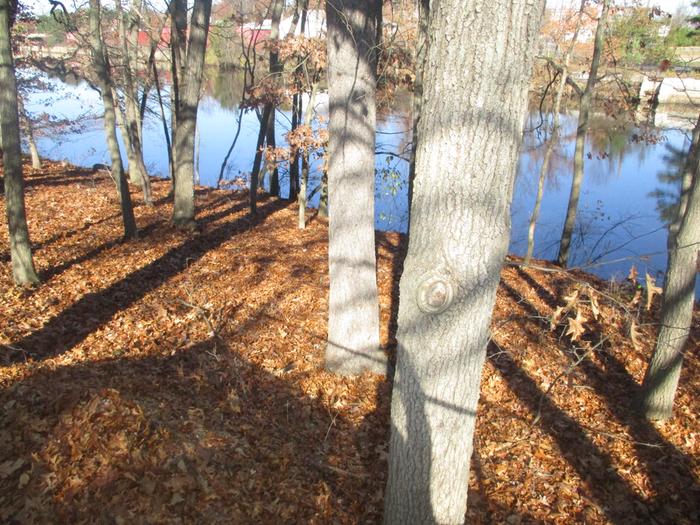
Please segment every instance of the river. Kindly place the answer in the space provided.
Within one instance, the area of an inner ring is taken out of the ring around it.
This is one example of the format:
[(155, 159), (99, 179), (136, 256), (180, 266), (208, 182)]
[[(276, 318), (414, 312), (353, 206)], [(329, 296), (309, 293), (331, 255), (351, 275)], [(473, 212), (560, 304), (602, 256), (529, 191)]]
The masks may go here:
[[(585, 170), (571, 263), (607, 279), (623, 280), (635, 264), (641, 276), (648, 272), (660, 282), (666, 263), (666, 231), (664, 215), (678, 194), (678, 184), (673, 180), (689, 144), (689, 128), (694, 120), (692, 116), (665, 120), (677, 127), (656, 129), (649, 135), (630, 125), (602, 115), (595, 115), (592, 120), (586, 146)], [(79, 127), (37, 136), (37, 143), (42, 156), (83, 166), (109, 162), (101, 121), (93, 117), (99, 113), (100, 96), (84, 82), (49, 79), (49, 89), (28, 94), (26, 108), (34, 114), (43, 113), (81, 123)], [(410, 142), (410, 101), (407, 95), (398, 97), (390, 108), (379, 111), (377, 129), (376, 227), (380, 230), (405, 232), (407, 215), (407, 159)], [(216, 186), (222, 162), (230, 146), (238, 123), (241, 88), (239, 76), (224, 73), (210, 75), (206, 81), (198, 115), (197, 151), (199, 180), (202, 185)], [(570, 188), (576, 112), (561, 113), (562, 133), (550, 165), (536, 238), (535, 257), (553, 259), (556, 255)], [(552, 118), (533, 109), (527, 119), (511, 210), (512, 226), (510, 251), (522, 256), (526, 250), (528, 221), (534, 202), (545, 139), (541, 121)], [(257, 136), (258, 118), (253, 110), (242, 113), (240, 136), (224, 172), (226, 181), (244, 180), (251, 169)], [(144, 127), (144, 158), (151, 175), (167, 177), (168, 165), (164, 134), (154, 97)], [(277, 145), (282, 145), (291, 122), (289, 108), (277, 112)], [(321, 92), (316, 99), (316, 113), (323, 118), (327, 116), (327, 96)], [(319, 179), (320, 159), (314, 159), (310, 190), (314, 191)], [(287, 179), (287, 169), (280, 165), (283, 188)], [(311, 205), (317, 205), (318, 196), (316, 192), (310, 200)], [(660, 112), (657, 120), (664, 120), (664, 114)]]

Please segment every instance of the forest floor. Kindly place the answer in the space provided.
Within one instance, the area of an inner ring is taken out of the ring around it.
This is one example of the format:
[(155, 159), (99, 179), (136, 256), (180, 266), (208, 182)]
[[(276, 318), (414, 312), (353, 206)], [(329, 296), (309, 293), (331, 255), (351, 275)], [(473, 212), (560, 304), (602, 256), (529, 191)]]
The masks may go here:
[[(3, 197), (0, 203), (0, 523), (379, 523), (386, 478), (391, 384), (381, 377), (338, 378), (322, 369), (327, 315), (327, 224), (313, 217), (306, 230), (297, 230), (295, 206), (263, 197), (256, 218), (247, 217), (246, 193), (197, 189), (199, 232), (185, 233), (170, 226), (169, 182), (154, 180), (155, 207), (146, 207), (132, 187), (140, 238), (124, 243), (116, 194), (110, 178), (50, 163), (41, 172), (25, 167), (27, 209), (40, 287), (13, 287)], [(612, 285), (581, 273), (565, 273), (542, 261), (539, 268), (522, 267), (511, 257), (502, 274), (482, 383), (469, 494), (468, 523), (700, 523), (700, 316), (697, 311), (672, 420), (654, 425), (636, 415), (633, 404), (654, 342), (658, 295), (647, 312), (644, 294), (627, 284)], [(382, 339), (385, 350), (393, 355), (398, 283), (405, 240), (399, 234), (377, 234)]]

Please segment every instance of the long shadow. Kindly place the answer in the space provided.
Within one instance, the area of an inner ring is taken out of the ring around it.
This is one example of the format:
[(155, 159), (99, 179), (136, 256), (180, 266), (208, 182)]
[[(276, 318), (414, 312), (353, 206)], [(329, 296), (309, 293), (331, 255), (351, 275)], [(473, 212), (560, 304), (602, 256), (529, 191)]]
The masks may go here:
[[(607, 406), (617, 421), (626, 426), (633, 440), (636, 456), (642, 464), (657, 495), (654, 501), (655, 511), (664, 519), (674, 521), (679, 516), (670, 516), (666, 504), (678, 495), (678, 487), (683, 487), (686, 492), (683, 499), (691, 504), (688, 512), (700, 517), (700, 484), (692, 469), (694, 460), (667, 441), (652, 424), (636, 411), (636, 401), (640, 396), (640, 386), (629, 373), (625, 366), (608, 350), (598, 354), (604, 365), (604, 370), (589, 360), (583, 362), (580, 366), (588, 381), (607, 402)], [(676, 483), (668, 484), (669, 470), (672, 470)], [(651, 447), (646, 444), (662, 445), (662, 450)]]
[[(606, 406), (618, 422), (626, 426), (632, 439), (637, 458), (642, 463), (652, 485), (658, 494), (653, 505), (656, 519), (660, 519), (666, 522), (674, 522), (676, 517), (668, 515), (670, 511), (664, 503), (673, 498), (677, 493), (678, 487), (683, 487), (689, 492), (689, 496), (685, 501), (694, 502), (688, 510), (700, 515), (700, 485), (692, 470), (692, 460), (670, 443), (647, 421), (635, 411), (634, 400), (638, 399), (640, 387), (621, 362), (605, 346), (597, 353), (603, 362), (606, 370), (602, 369), (590, 360), (585, 360), (577, 367), (585, 373), (589, 385), (606, 400)], [(521, 296), (519, 303), (534, 315), (540, 315), (537, 309)], [(673, 477), (677, 478), (678, 484), (669, 484), (669, 459), (674, 460)], [(501, 286), (508, 291), (508, 286), (502, 282)], [(662, 446), (662, 451), (657, 450), (656, 446)]]
[(510, 388), (534, 414), (539, 410), (541, 398), (541, 426), (556, 442), (562, 454), (583, 480), (587, 481), (587, 487), (610, 521), (617, 524), (646, 523), (632, 518), (636, 513), (636, 507), (646, 509), (646, 503), (617, 472), (610, 456), (596, 446), (586, 434), (586, 430), (575, 420), (563, 411), (547, 396), (543, 396), (543, 392), (537, 385), (512, 359), (507, 353), (498, 352), (492, 343), (488, 347), (487, 354), (492, 364), (499, 372)]
[(156, 289), (165, 281), (184, 270), (192, 263), (204, 256), (208, 251), (214, 249), (233, 237), (264, 221), (271, 214), (285, 207), (287, 203), (271, 200), (260, 208), (256, 217), (243, 217), (223, 224), (203, 235), (193, 238), (174, 248), (155, 261), (139, 269), (123, 279), (96, 293), (86, 295), (52, 319), (40, 329), (18, 341), (14, 341), (11, 345), (24, 351), (25, 355), (15, 351), (9, 359), (10, 363), (19, 362), (27, 358), (41, 360), (61, 354), (69, 350), (82, 341), (91, 333), (107, 322), (115, 313), (130, 306), (150, 291)]
[[(125, 241), (122, 237), (118, 237), (104, 243), (88, 251), (81, 255), (57, 265), (51, 267), (40, 273), (40, 280), (44, 282), (61, 274), (76, 264), (80, 264), (93, 258), (101, 253), (121, 244)], [(148, 237), (162, 222), (156, 221), (138, 230), (139, 238)]]
[[(16, 409), (0, 414), (0, 425), (16, 435), (24, 435), (33, 427), (32, 441), (16, 440), (0, 452), (0, 460), (33, 457), (36, 469), (27, 490), (47, 496), (32, 509), (45, 521), (75, 522), (94, 513), (135, 523), (146, 515), (153, 522), (167, 522), (174, 516), (195, 515), (200, 522), (259, 523), (288, 522), (307, 523), (313, 521), (379, 523), (382, 504), (367, 505), (363, 495), (377, 494), (382, 487), (373, 462), (361, 464), (352, 458), (365, 457), (368, 448), (352, 422), (341, 414), (332, 418), (323, 402), (305, 396), (298, 386), (306, 375), (299, 373), (295, 384), (282, 375), (267, 372), (249, 360), (229, 350), (227, 342), (235, 344), (238, 335), (270, 330), (267, 309), (297, 287), (291, 280), (244, 318), (228, 324), (221, 338), (214, 338), (145, 359), (120, 359), (41, 370), (0, 393), (2, 404), (20, 402)], [(63, 462), (66, 448), (55, 443), (69, 443), (73, 431), (85, 435), (99, 433), (98, 444), (82, 441), (80, 457), (70, 457), (70, 468), (77, 468), (85, 487), (68, 498), (60, 497), (73, 479), (51, 477), (56, 456)], [(120, 455), (98, 456), (107, 471), (118, 474), (105, 478), (89, 471), (93, 454), (100, 453), (125, 431), (137, 446), (135, 461)], [(0, 480), (0, 502), (19, 523), (25, 519), (22, 492), (17, 489), (20, 472)], [(101, 412), (82, 422), (87, 428), (68, 429), (61, 422), (95, 405), (109, 408), (106, 418)], [(147, 507), (147, 513), (136, 516), (119, 514), (136, 502)], [(295, 506), (300, 488), (305, 500), (318, 503)], [(142, 411), (145, 419), (130, 429), (128, 424)], [(125, 418), (109, 427), (111, 413)], [(263, 272), (275, 259), (260, 260)], [(48, 488), (40, 481), (49, 479), (60, 481)], [(373, 431), (385, 431), (385, 425), (377, 424)], [(36, 431), (36, 420), (42, 420), (41, 430)], [(257, 279), (257, 286), (265, 288), (264, 280)], [(167, 457), (159, 456), (159, 450), (167, 450)], [(98, 427), (106, 419), (105, 429)], [(323, 503), (329, 497), (333, 504)]]
[(92, 179), (89, 174), (73, 174), (70, 173), (59, 176), (51, 176), (51, 175), (35, 177), (27, 177), (24, 182), (25, 188), (50, 187), (72, 185), (84, 182), (92, 184), (98, 182), (99, 178)]
[[(189, 515), (202, 523), (288, 523), (341, 522), (356, 517), (365, 523), (380, 521), (361, 507), (362, 499), (348, 496), (378, 490), (371, 472), (350, 470), (345, 465), (335, 466), (326, 459), (327, 454), (354, 454), (346, 448), (355, 431), (352, 424), (342, 416), (333, 419), (334, 432), (328, 433), (329, 413), (321, 401), (307, 397), (298, 386), (276, 376), (217, 345), (218, 358), (213, 356), (214, 344), (210, 339), (168, 356), (134, 360), (124, 359), (42, 371), (20, 383), (24, 392), (32, 392), (31, 399), (6, 392), (1, 398), (32, 404), (32, 421), (42, 420), (43, 427), (38, 432), (18, 410), (2, 415), (3, 428), (18, 436), (31, 432), (33, 439), (18, 451), (4, 449), (0, 455), (35, 463), (26, 494), (36, 494), (31, 511), (24, 506), (25, 491), (17, 489), (19, 472), (0, 481), (4, 509), (15, 522), (26, 522), (31, 514), (41, 522), (76, 523), (98, 515), (111, 522), (166, 522)], [(74, 457), (63, 443), (71, 443), (77, 433), (94, 438), (81, 441), (80, 455)], [(120, 436), (130, 445), (129, 453), (106, 453)], [(111, 411), (81, 419), (93, 404)], [(99, 457), (104, 468), (94, 473), (89, 466)], [(71, 428), (62, 421), (79, 420), (83, 428)], [(326, 489), (336, 505), (323, 504)], [(81, 478), (67, 479), (66, 472), (75, 471)], [(82, 489), (71, 493), (70, 484), (77, 482)], [(53, 487), (41, 482), (53, 478)], [(57, 459), (64, 467), (51, 463)], [(137, 506), (143, 510), (129, 512)]]

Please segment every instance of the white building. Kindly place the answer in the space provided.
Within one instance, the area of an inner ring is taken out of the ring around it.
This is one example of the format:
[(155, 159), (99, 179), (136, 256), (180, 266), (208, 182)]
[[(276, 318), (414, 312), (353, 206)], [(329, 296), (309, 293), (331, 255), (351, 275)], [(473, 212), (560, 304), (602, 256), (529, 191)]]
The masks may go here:
[[(316, 38), (323, 37), (326, 32), (326, 19), (324, 10), (309, 10), (307, 14), (307, 18), (304, 32), (304, 36), (308, 38)], [(292, 33), (296, 36), (301, 35), (299, 22), (295, 28), (292, 28), (293, 17), (290, 16), (281, 20), (280, 25), (280, 37), (283, 38)]]

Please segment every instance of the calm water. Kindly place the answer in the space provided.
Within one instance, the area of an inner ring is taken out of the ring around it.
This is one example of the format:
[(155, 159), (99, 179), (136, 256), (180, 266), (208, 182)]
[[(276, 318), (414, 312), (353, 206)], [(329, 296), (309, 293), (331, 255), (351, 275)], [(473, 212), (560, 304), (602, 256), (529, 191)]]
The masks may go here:
[[(647, 271), (657, 277), (665, 268), (666, 229), (662, 217), (664, 204), (677, 196), (677, 185), (669, 181), (678, 170), (679, 156), (688, 149), (688, 132), (677, 128), (655, 130), (656, 144), (639, 140), (640, 131), (599, 115), (594, 118), (586, 147), (585, 172), (571, 262), (605, 278), (624, 279), (634, 263), (642, 275)], [(378, 119), (377, 152), (376, 227), (381, 230), (405, 231), (407, 214), (406, 158), (410, 132), (409, 99), (398, 99), (391, 109), (381, 112)], [(198, 116), (198, 151), (200, 184), (216, 185), (222, 162), (234, 136), (240, 114), (237, 107), (241, 91), (240, 78), (229, 76), (214, 76), (207, 81)], [(576, 115), (561, 114), (563, 127), (562, 138), (551, 161), (536, 238), (536, 257), (555, 258), (569, 194)], [(513, 199), (511, 252), (521, 255), (525, 252), (529, 217), (533, 207), (539, 170), (545, 150), (540, 115), (534, 112), (528, 118)], [(37, 138), (41, 155), (56, 160), (64, 159), (83, 166), (109, 162), (101, 121), (87, 118), (81, 130)], [(73, 119), (99, 111), (99, 95), (85, 83), (69, 84), (53, 79), (51, 93), (31, 94), (27, 104), (28, 111)], [(251, 171), (259, 121), (254, 111), (242, 114), (240, 136), (224, 172), (227, 181), (243, 178)], [(167, 177), (168, 164), (162, 127), (154, 97), (153, 109), (144, 126), (145, 162), (152, 175)], [(278, 146), (282, 144), (291, 122), (290, 111), (283, 109), (277, 113)], [(327, 116), (327, 96), (321, 92), (316, 99), (316, 115)], [(312, 193), (318, 184), (320, 160), (313, 158), (310, 188)], [(286, 167), (280, 167), (284, 185), (287, 176)], [(316, 191), (309, 202), (317, 206), (318, 195)]]

